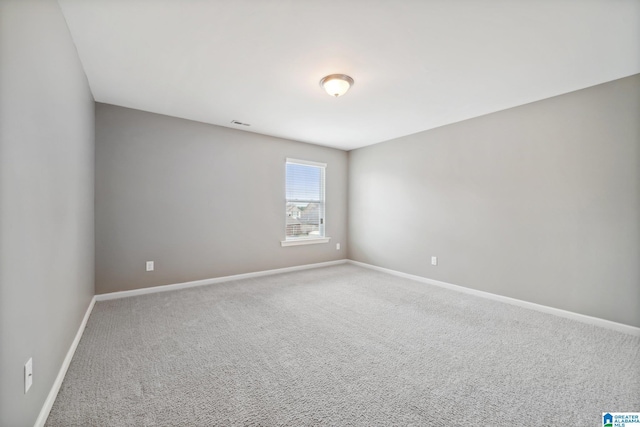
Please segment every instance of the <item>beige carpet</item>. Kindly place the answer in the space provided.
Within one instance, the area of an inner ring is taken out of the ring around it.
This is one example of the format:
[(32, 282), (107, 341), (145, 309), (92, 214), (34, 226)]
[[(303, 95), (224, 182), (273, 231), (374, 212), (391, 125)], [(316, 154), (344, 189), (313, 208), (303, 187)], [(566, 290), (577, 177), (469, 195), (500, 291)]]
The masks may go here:
[(602, 411), (640, 411), (640, 339), (573, 321), (392, 276), (350, 265), (324, 268), (97, 303), (47, 422), (47, 426), (372, 426), (405, 425), (428, 426), (599, 426)]

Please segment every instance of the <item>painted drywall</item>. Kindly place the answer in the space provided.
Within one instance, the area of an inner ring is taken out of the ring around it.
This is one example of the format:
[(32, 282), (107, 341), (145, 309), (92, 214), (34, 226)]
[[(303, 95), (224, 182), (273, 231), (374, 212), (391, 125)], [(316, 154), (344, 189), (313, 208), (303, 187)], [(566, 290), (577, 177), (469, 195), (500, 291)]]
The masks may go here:
[[(56, 1), (0, 1), (0, 213), (0, 426), (32, 426), (38, 416), (94, 294), (93, 254), (94, 250), (94, 101), (64, 19)], [(33, 384), (28, 393), (24, 394), (23, 367), (29, 358), (33, 358)]]
[[(349, 259), (472, 288), (640, 327), (640, 76), (636, 75), (579, 91), (349, 152)], [(438, 256), (438, 266), (430, 265), (431, 256)]]
[[(340, 150), (312, 145), (105, 104), (97, 103), (96, 108), (96, 293), (100, 294), (341, 259), (346, 258), (347, 153)], [(285, 236), (285, 161), (288, 157), (327, 163), (326, 176), (326, 235), (332, 238), (329, 243), (281, 248), (280, 242)], [(154, 272), (145, 272), (145, 261), (155, 261)], [(336, 251), (336, 243), (341, 243), (341, 249)]]

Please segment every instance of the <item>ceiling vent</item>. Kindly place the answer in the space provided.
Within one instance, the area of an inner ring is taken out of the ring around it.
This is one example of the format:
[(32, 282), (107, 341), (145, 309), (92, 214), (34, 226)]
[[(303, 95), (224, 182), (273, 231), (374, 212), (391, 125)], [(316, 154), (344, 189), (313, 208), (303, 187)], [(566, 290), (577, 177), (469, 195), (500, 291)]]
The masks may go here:
[(241, 122), (236, 120), (232, 120), (231, 123), (236, 125), (243, 126), (251, 126), (250, 124)]

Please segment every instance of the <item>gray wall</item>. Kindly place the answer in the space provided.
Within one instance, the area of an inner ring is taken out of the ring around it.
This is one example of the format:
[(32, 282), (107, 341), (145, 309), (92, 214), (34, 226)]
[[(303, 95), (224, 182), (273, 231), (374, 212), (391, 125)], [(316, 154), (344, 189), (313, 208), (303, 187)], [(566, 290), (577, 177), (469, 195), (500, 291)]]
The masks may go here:
[[(347, 153), (343, 151), (104, 104), (96, 104), (96, 294), (105, 293), (341, 259), (346, 258)], [(328, 163), (326, 178), (326, 234), (333, 239), (327, 244), (281, 247), (285, 228), (285, 202), (284, 173), (286, 156)], [(146, 272), (144, 263), (149, 260), (155, 261), (155, 272)], [(335, 243), (342, 243), (341, 251), (336, 250)]]
[[(1, 1), (0, 7), (0, 205), (0, 426), (31, 426), (35, 421), (51, 388), (94, 293), (93, 250), (94, 103), (73, 43), (58, 5), (56, 1)], [(33, 358), (34, 381), (31, 390), (25, 396), (23, 385), (23, 366), (29, 357)]]
[[(349, 157), (349, 258), (408, 273), (640, 327), (640, 74), (576, 92), (352, 151)], [(430, 256), (439, 256), (439, 266), (430, 266)]]

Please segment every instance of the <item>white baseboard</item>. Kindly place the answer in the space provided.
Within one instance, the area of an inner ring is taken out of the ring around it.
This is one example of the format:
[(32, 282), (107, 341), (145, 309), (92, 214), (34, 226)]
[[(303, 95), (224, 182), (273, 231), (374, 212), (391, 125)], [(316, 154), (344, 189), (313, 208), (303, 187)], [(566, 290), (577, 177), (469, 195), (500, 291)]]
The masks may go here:
[(101, 294), (95, 296), (96, 301), (102, 301), (122, 298), (146, 294), (170, 291), (231, 281), (271, 275), (296, 271), (337, 265), (347, 263), (348, 259), (339, 260), (312, 264), (269, 270), (241, 274), (200, 280), (181, 283), (157, 286), (132, 290), (127, 291), (123, 291)]
[(74, 339), (67, 353), (57, 376), (47, 397), (36, 421), (33, 427), (43, 427), (47, 419), (63, 382), (65, 376), (75, 352), (85, 328), (96, 301), (95, 295), (92, 298), (82, 321)]
[(464, 293), (473, 295), (522, 307), (553, 315), (578, 321), (584, 323), (593, 325), (635, 336), (640, 336), (640, 328), (599, 318), (547, 306), (513, 298), (439, 281), (427, 278), (356, 261), (348, 260), (348, 263), (378, 271), (384, 272), (392, 275), (417, 281)]

